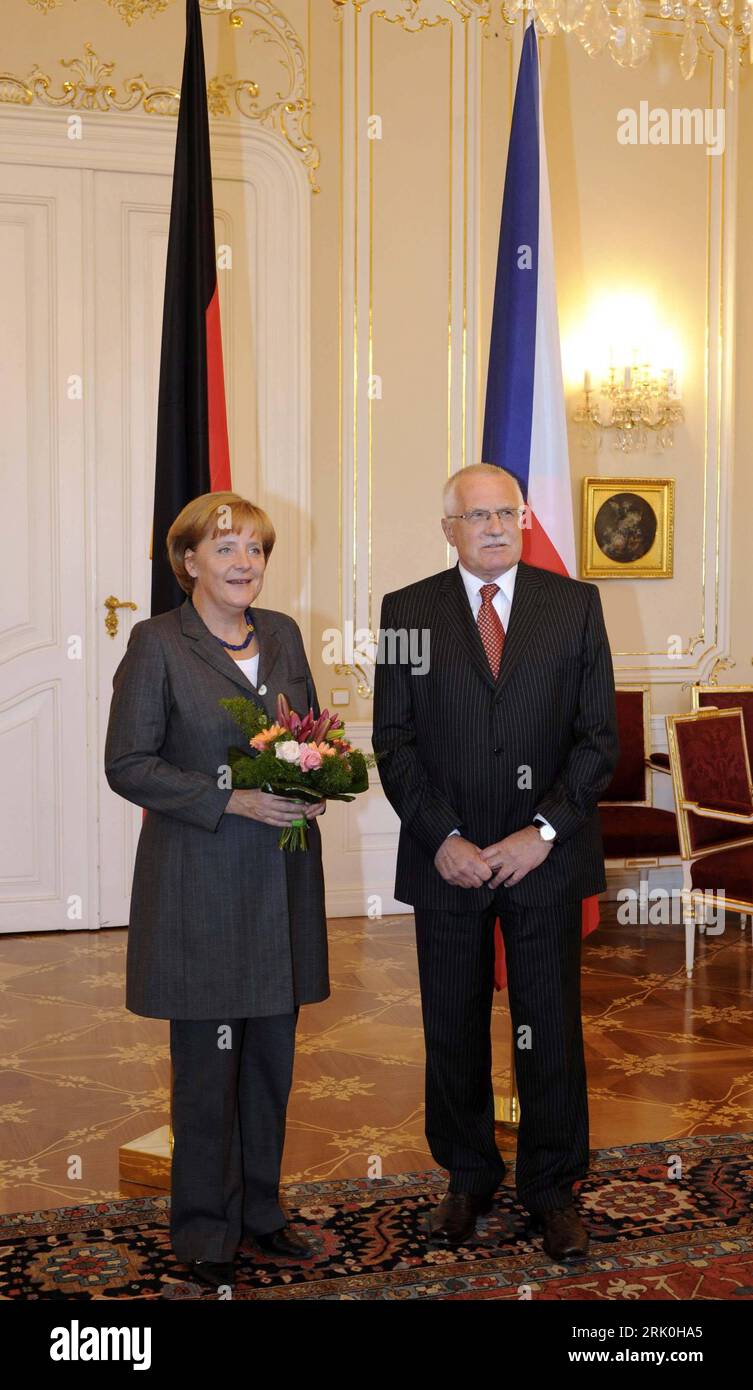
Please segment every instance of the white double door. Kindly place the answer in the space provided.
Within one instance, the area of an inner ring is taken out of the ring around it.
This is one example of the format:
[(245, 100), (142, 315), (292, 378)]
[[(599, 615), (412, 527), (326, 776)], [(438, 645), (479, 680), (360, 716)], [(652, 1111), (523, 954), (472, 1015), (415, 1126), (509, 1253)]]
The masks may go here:
[[(60, 113), (9, 112), (0, 117), (0, 449), (4, 535), (0, 569), (0, 930), (7, 932), (89, 928), (127, 923), (133, 859), (142, 813), (113, 794), (103, 775), (103, 753), (114, 671), (125, 650), (132, 623), (149, 616), (151, 531), (158, 379), (175, 123), (148, 117), (87, 116), (83, 142), (67, 142)], [(268, 138), (220, 131), (215, 162), (216, 243), (230, 248), (230, 268), (219, 276), (233, 483), (272, 511), (289, 563), (265, 584), (265, 603), (296, 613), (304, 630), (308, 601), (308, 190), (290, 155)], [(118, 631), (108, 631), (108, 597), (134, 606), (114, 610)]]

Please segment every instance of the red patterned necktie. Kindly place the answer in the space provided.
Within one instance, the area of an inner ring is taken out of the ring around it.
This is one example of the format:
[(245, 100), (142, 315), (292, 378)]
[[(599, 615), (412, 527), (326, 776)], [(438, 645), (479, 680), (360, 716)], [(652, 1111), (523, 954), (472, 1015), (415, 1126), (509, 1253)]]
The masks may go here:
[(480, 593), (482, 601), (478, 616), (478, 627), (490, 668), (495, 680), (498, 678), (505, 637), (505, 630), (492, 601), (494, 596), (500, 591), (497, 584), (490, 583), (481, 586)]

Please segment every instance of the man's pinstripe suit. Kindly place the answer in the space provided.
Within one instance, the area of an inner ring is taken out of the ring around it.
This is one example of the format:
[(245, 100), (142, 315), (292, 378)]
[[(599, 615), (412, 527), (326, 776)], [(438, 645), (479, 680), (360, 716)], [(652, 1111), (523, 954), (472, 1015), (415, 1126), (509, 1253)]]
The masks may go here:
[[(519, 562), (499, 677), (493, 678), (457, 565), (384, 597), (375, 685), (373, 744), (385, 793), (401, 819), (395, 895), (414, 907), (426, 1048), (426, 1131), (433, 1156), (450, 1174), (450, 1190), (482, 1194), (497, 1186), (504, 1169), (494, 1141), (490, 1030), (493, 983), (493, 923), (498, 910), (505, 940), (511, 1014), (516, 1036), (528, 1024), (531, 1047), (517, 1047), (516, 1064), (521, 1107), (516, 1176), (518, 1199), (533, 1212), (568, 1204), (574, 1182), (588, 1167), (588, 1114), (580, 1014), (580, 902), (606, 887), (597, 802), (609, 781), (618, 756), (613, 671), (598, 588)], [(447, 883), (433, 863), (437, 850), (454, 828), (481, 849), (530, 824), (540, 813), (558, 833), (547, 859), (513, 886), (465, 888)], [(421, 675), (395, 656), (389, 633), (429, 633), (429, 668)]]

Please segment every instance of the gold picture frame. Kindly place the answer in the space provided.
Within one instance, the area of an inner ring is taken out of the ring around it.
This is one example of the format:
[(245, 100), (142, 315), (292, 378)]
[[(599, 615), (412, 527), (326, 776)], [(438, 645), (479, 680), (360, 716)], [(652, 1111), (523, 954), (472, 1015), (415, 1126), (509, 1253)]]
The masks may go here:
[(583, 578), (670, 578), (673, 574), (674, 479), (585, 477), (583, 481), (581, 572)]

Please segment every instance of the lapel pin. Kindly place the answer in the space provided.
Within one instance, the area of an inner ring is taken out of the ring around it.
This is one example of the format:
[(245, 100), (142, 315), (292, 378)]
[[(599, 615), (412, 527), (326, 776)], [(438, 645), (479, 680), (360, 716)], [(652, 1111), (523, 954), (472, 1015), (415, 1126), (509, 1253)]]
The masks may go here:
[(266, 684), (262, 684), (258, 689), (258, 693), (261, 695), (265, 695), (267, 692), (267, 688)]

